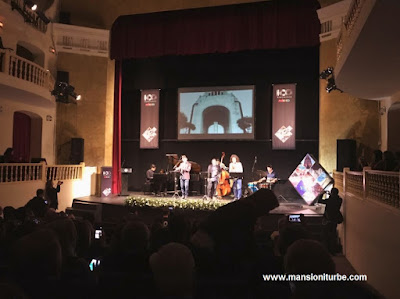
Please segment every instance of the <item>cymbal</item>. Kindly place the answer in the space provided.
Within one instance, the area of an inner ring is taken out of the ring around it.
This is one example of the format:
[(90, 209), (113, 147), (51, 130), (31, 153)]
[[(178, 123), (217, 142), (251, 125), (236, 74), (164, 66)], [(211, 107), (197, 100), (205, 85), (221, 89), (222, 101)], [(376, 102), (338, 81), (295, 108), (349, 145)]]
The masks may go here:
[(255, 171), (256, 173), (257, 174), (264, 177), (267, 175), (267, 172), (262, 170), (257, 170)]

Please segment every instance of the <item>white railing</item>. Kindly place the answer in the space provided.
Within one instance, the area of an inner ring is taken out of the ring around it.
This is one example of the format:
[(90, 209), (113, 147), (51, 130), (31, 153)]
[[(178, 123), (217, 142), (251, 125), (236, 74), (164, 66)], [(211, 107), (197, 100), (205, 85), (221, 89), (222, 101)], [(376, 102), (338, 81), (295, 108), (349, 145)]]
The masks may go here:
[(108, 57), (109, 51), (109, 31), (107, 30), (90, 28), (71, 25), (62, 24), (54, 23), (53, 27), (56, 44), (57, 52), (65, 52), (70, 53), (83, 54), (95, 56)]
[(333, 176), (335, 181), (335, 185), (341, 193), (346, 195), (349, 194), (362, 199), (377, 201), (398, 209), (400, 209), (400, 172), (395, 172), (379, 171), (371, 170), (368, 166), (361, 172), (355, 172), (345, 168), (343, 172), (334, 171)]
[(47, 165), (44, 163), (0, 163), (0, 184), (8, 183), (23, 182), (37, 181), (58, 180), (78, 180), (82, 179), (83, 175), (84, 163), (77, 165)]
[(46, 166), (47, 171), (47, 175), (46, 180), (74, 180), (81, 179), (82, 177), (82, 172), (84, 167), (84, 163), (83, 163), (79, 165), (60, 165)]
[(18, 56), (14, 54), (8, 50), (0, 50), (0, 71), (6, 74), (16, 78), (30, 82), (41, 87), (45, 88), (50, 91), (54, 89), (55, 80), (49, 71), (46, 70), (42, 67), (28, 60)]

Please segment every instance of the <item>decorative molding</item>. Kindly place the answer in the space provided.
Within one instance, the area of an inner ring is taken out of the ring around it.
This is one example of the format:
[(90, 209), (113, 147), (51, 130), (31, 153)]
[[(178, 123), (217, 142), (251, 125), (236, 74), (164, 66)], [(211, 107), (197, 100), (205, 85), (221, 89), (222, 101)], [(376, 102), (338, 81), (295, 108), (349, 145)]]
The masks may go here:
[(56, 42), (56, 52), (63, 52), (85, 55), (105, 57), (109, 57), (109, 30), (98, 29), (55, 23), (53, 25), (54, 38)]

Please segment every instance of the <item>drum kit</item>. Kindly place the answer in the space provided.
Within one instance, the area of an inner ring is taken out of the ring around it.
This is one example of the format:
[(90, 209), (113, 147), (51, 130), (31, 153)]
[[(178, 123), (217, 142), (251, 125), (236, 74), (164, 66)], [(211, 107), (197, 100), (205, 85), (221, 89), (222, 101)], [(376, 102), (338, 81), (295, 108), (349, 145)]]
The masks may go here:
[[(274, 181), (267, 181), (269, 180), (261, 182), (257, 181), (254, 181), (250, 182), (247, 184), (247, 188), (245, 192), (245, 195), (248, 196), (261, 189), (271, 189), (273, 184), (275, 183), (275, 179)], [(260, 179), (267, 176), (267, 172), (262, 170), (257, 170), (254, 172), (259, 178)]]

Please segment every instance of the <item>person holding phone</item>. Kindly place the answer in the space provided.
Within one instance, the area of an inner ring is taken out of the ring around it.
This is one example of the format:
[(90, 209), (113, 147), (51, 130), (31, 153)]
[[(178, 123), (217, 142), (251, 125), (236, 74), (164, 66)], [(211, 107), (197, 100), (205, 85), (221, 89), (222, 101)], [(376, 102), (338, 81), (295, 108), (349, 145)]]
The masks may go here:
[(54, 208), (52, 209), (57, 210), (58, 208), (58, 194), (60, 191), (61, 190), (60, 187), (63, 183), (62, 181), (58, 181), (56, 187), (53, 186), (53, 181), (51, 180), (46, 181), (45, 194), (47, 200), (49, 203), (49, 208)]

